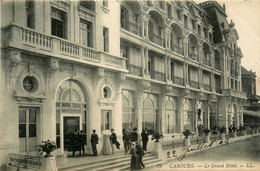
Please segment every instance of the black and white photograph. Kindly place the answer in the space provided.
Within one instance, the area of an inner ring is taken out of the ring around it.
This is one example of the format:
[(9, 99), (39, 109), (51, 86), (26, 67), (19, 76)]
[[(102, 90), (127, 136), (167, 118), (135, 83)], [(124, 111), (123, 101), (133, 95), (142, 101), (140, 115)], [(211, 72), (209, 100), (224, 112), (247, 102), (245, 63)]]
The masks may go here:
[(0, 171), (80, 171), (141, 170), (162, 171), (166, 170), (195, 171), (211, 170), (215, 171), (260, 171), (260, 0), (105, 0), (0, 0), (0, 19), (1, 23), (0, 46)]

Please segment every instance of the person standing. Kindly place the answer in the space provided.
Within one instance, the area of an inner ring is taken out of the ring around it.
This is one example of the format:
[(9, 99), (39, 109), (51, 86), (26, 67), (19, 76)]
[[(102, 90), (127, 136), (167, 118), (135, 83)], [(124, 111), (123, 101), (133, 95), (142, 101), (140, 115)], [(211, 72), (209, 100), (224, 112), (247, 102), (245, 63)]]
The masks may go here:
[[(81, 149), (84, 156), (85, 150), (86, 138), (86, 134), (82, 131), (84, 130), (80, 130), (79, 136), (81, 147)], [(81, 152), (80, 153), (81, 155)]]
[(140, 142), (137, 142), (136, 145), (136, 152), (137, 150), (136, 154), (137, 153), (140, 164), (142, 167), (143, 168), (145, 168), (145, 166), (143, 162), (142, 161), (142, 157), (145, 155), (143, 149), (140, 144)]
[(142, 168), (140, 162), (139, 158), (137, 154), (136, 144), (137, 143), (133, 142), (131, 144), (130, 154), (131, 152), (131, 157), (130, 170), (140, 170)]
[(125, 130), (127, 131), (124, 131), (123, 135), (123, 139), (125, 151), (126, 156), (128, 152), (131, 147), (131, 135), (129, 129)]
[(106, 155), (108, 155), (112, 153), (112, 143), (110, 139), (111, 133), (109, 130), (106, 130), (102, 132), (103, 136), (103, 145), (101, 150), (101, 154)]
[(131, 134), (131, 142), (135, 142), (139, 140), (138, 139), (137, 128), (134, 128), (132, 133)]
[(115, 144), (117, 149), (120, 149), (120, 144), (117, 140), (117, 137), (115, 131), (114, 133), (114, 129), (111, 129), (111, 134), (110, 139), (112, 143), (112, 153), (114, 153), (114, 144)]
[(149, 140), (147, 131), (148, 130), (144, 129), (141, 134), (142, 139), (143, 143), (143, 150), (147, 151), (147, 144)]
[(96, 134), (96, 130), (93, 130), (93, 134), (91, 136), (91, 140), (90, 140), (92, 148), (93, 154), (93, 156), (97, 156), (97, 151), (96, 144), (98, 144), (98, 135)]

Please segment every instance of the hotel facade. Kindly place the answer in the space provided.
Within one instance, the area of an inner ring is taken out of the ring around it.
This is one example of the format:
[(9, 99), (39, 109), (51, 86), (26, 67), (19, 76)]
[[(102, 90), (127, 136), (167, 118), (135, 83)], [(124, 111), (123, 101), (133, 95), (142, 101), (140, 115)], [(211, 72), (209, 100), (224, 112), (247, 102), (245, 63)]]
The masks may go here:
[(234, 124), (236, 128), (243, 123), (243, 104), (247, 98), (246, 93), (242, 92), (241, 73), (241, 63), (242, 53), (236, 42), (239, 37), (233, 21), (228, 21), (224, 6), (220, 6), (217, 2), (211, 1), (198, 4), (192, 1), (140, 1), (136, 0), (128, 1), (119, 0), (73, 1), (68, 0), (52, 1), (5, 1), (1, 2), (1, 59), (0, 148), (0, 166), (8, 160), (8, 153), (32, 153), (36, 151), (36, 145), (45, 140), (52, 140), (57, 142), (57, 153), (63, 154), (67, 149), (68, 133), (78, 130), (83, 130), (87, 135), (87, 142), (89, 142), (92, 129), (96, 129), (99, 136), (103, 130), (114, 128), (120, 140), (124, 129), (137, 127), (139, 134), (145, 127), (150, 132), (157, 131), (170, 138), (174, 135), (179, 138), (185, 128), (197, 133), (199, 124), (209, 129), (215, 126), (228, 126)]

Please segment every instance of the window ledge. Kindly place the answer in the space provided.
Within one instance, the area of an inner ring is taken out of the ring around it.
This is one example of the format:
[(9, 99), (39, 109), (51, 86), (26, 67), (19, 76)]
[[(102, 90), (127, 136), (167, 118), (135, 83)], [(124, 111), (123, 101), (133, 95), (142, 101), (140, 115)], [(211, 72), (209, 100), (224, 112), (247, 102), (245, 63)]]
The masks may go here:
[(106, 14), (110, 12), (108, 11), (110, 11), (108, 7), (104, 6), (102, 6), (102, 9)]

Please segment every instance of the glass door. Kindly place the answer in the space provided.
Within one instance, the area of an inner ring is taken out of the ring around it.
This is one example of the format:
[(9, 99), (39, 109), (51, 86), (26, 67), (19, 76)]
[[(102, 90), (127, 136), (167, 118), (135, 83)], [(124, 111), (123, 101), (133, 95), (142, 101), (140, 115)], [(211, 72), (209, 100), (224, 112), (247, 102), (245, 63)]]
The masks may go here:
[(34, 152), (36, 151), (37, 139), (37, 134), (39, 127), (39, 108), (29, 107), (19, 107), (19, 152), (21, 153), (25, 153)]
[(112, 111), (108, 110), (102, 110), (101, 113), (101, 131), (108, 130), (106, 129), (110, 130), (112, 127)]
[(80, 131), (80, 118), (79, 116), (77, 117), (64, 117), (64, 125), (63, 123), (64, 127), (64, 149), (66, 150), (68, 149), (69, 141), (69, 137), (72, 133), (76, 131)]

